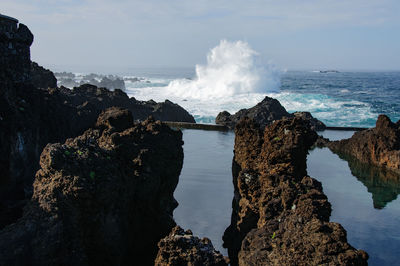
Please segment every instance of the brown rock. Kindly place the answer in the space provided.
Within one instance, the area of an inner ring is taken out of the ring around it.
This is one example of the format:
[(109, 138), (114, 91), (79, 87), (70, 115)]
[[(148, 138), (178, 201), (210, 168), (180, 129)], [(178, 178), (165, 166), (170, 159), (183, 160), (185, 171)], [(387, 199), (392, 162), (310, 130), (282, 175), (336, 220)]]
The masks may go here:
[(285, 265), (344, 264), (365, 264), (368, 256), (365, 252), (356, 250), (347, 243), (345, 231), (340, 225), (328, 222), (332, 207), (323, 193), (321, 183), (307, 175), (306, 168), (306, 154), (317, 138), (316, 133), (310, 129), (308, 122), (300, 118), (277, 120), (262, 131), (252, 120), (245, 120), (238, 124), (235, 130), (236, 137), (233, 164), (233, 180), (235, 192), (231, 224), (224, 233), (224, 244), (227, 248), (232, 265)]
[(7, 227), (0, 232), (0, 265), (129, 265), (135, 263), (139, 265), (148, 265), (153, 263), (157, 250), (157, 244), (160, 239), (168, 234), (175, 224), (172, 218), (172, 213), (177, 204), (173, 196), (183, 162), (182, 135), (181, 131), (173, 131), (167, 126), (162, 125), (160, 121), (147, 120), (141, 123), (133, 124), (129, 111), (113, 108), (102, 113), (98, 119), (97, 128), (89, 129), (82, 135), (74, 139), (68, 139), (64, 144), (47, 144), (40, 157), (41, 168), (36, 175), (33, 197), (27, 206), (23, 217), (14, 224)]
[(154, 265), (182, 265), (205, 266), (217, 265), (221, 266), (228, 265), (221, 253), (215, 250), (210, 240), (207, 238), (200, 239), (192, 234), (190, 230), (185, 231), (177, 225), (168, 236), (160, 240), (158, 244), (159, 250)]
[(357, 132), (349, 139), (339, 141), (335, 141), (328, 144), (328, 146), (334, 153), (352, 156), (364, 163), (371, 164), (382, 167), (400, 174), (400, 128), (398, 124), (392, 123), (388, 117), (384, 115), (380, 115), (377, 120), (375, 128), (370, 129)]

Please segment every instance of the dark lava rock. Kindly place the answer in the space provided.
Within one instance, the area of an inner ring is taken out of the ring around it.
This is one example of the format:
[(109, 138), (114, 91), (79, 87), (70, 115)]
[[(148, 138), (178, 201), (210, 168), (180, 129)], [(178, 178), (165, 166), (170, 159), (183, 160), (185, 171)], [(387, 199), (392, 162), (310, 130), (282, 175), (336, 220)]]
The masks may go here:
[(347, 265), (366, 265), (368, 256), (364, 251), (357, 250), (347, 243), (346, 232), (339, 224), (329, 222), (331, 211), (331, 206), (322, 190), (321, 183), (307, 175), (306, 168), (306, 157), (309, 149), (314, 143), (317, 138), (315, 131), (311, 130), (308, 122), (300, 118), (278, 120), (266, 127), (264, 131), (260, 130), (259, 125), (248, 119), (241, 122), (235, 128), (235, 144), (232, 170), (235, 195), (233, 201), (231, 224), (226, 230), (224, 236), (224, 244), (227, 248), (232, 265), (314, 265), (318, 264)]
[(233, 129), (238, 122), (244, 117), (248, 117), (252, 119), (258, 123), (261, 127), (265, 127), (267, 125), (271, 123), (275, 120), (279, 120), (283, 117), (290, 117), (290, 115), (285, 109), (279, 102), (278, 100), (266, 96), (263, 100), (255, 106), (251, 108), (247, 109), (242, 109), (233, 115), (226, 111), (220, 112), (216, 118), (216, 124), (221, 124)]
[(296, 112), (292, 114), (288, 113), (284, 107), (280, 104), (278, 100), (266, 96), (263, 100), (255, 106), (251, 108), (247, 109), (242, 109), (233, 115), (226, 111), (220, 112), (216, 118), (215, 123), (226, 126), (231, 129), (234, 129), (241, 119), (247, 117), (253, 119), (257, 123), (263, 128), (267, 125), (271, 124), (273, 121), (281, 119), (284, 117), (300, 117), (304, 119), (309, 121), (311, 126), (313, 130), (323, 130), (327, 127), (323, 123), (315, 118), (308, 112)]
[(96, 128), (90, 129), (74, 139), (69, 139), (63, 144), (47, 144), (40, 157), (41, 168), (36, 175), (33, 197), (25, 209), (24, 216), (15, 223), (0, 231), (0, 265), (151, 265), (154, 261), (159, 240), (167, 235), (175, 225), (171, 215), (177, 204), (173, 196), (183, 162), (182, 133), (165, 126), (159, 121), (147, 120), (141, 123), (133, 124), (129, 111), (113, 108), (106, 111), (99, 116)]
[(88, 84), (75, 87), (71, 90), (62, 87), (51, 92), (65, 98), (66, 104), (76, 108), (81, 114), (85, 114), (96, 117), (104, 109), (114, 106), (125, 108), (131, 111), (133, 116), (134, 120), (145, 120), (149, 115), (153, 116), (156, 120), (195, 123), (194, 117), (191, 115), (184, 109), (182, 107), (167, 100), (161, 104), (154, 101), (139, 101), (134, 98), (129, 98), (127, 94), (121, 90), (117, 89), (111, 91), (105, 88), (101, 88)]
[(159, 250), (154, 265), (183, 265), (204, 266), (219, 265), (221, 266), (228, 265), (221, 253), (215, 250), (210, 240), (207, 238), (200, 239), (192, 234), (190, 230), (185, 231), (177, 225), (168, 236), (160, 240), (158, 244)]
[(322, 131), (326, 129), (326, 125), (324, 123), (317, 119), (312, 116), (310, 112), (295, 112), (292, 114), (296, 117), (299, 117), (310, 122), (310, 125), (313, 130), (318, 131)]
[(51, 88), (56, 88), (57, 86), (57, 80), (54, 75), (51, 71), (40, 66), (37, 63), (33, 62), (31, 64), (31, 81), (33, 85), (37, 88), (46, 88), (44, 89)]
[(399, 122), (393, 124), (388, 117), (384, 115), (380, 115), (377, 120), (375, 128), (365, 130), (357, 132), (349, 139), (342, 140), (329, 143), (328, 146), (334, 153), (341, 155), (349, 155), (354, 157), (362, 162), (382, 167), (400, 174), (400, 127)]
[(120, 90), (110, 91), (106, 89), (88, 85), (84, 85), (71, 90), (63, 87), (55, 89), (53, 73), (30, 61), (30, 46), (33, 40), (33, 35), (26, 26), (17, 23), (17, 20), (0, 17), (0, 218), (0, 229), (16, 220), (23, 213), (21, 208), (32, 195), (32, 185), (35, 173), (39, 168), (39, 158), (43, 149), (48, 143), (63, 142), (68, 138), (75, 137), (81, 134), (95, 123), (98, 116), (103, 110), (113, 106), (128, 108), (133, 114), (133, 120), (145, 120), (150, 114), (156, 119), (175, 121), (195, 122), (193, 117), (182, 108), (169, 102), (163, 103), (151, 103), (138, 101), (128, 96)]

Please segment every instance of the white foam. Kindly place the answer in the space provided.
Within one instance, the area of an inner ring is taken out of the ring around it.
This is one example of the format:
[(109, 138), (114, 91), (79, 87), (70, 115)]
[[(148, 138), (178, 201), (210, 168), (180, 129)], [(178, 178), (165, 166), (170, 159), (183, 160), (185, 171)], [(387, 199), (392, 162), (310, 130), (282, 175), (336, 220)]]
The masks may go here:
[(196, 76), (193, 80), (181, 79), (172, 81), (167, 88), (169, 93), (184, 98), (209, 100), (210, 99), (222, 99), (227, 97), (255, 93), (263, 93), (279, 91), (280, 83), (280, 71), (270, 64), (261, 61), (259, 54), (252, 49), (248, 43), (242, 41), (230, 42), (223, 39), (218, 46), (210, 50), (207, 56), (207, 65), (196, 65)]

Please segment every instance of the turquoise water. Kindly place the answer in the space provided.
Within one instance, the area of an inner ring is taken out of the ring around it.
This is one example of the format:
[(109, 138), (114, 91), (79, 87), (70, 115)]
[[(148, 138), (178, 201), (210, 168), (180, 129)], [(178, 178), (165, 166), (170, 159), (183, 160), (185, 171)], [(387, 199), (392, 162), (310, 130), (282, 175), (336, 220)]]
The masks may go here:
[[(143, 82), (130, 83), (126, 84), (128, 94), (140, 100), (146, 100), (153, 99), (159, 101), (163, 101), (167, 98), (181, 105), (195, 116), (196, 121), (202, 123), (214, 123), (216, 115), (223, 110), (233, 113), (243, 108), (249, 108), (261, 101), (265, 95), (278, 99), (289, 112), (302, 111), (308, 111), (329, 126), (340, 126), (373, 127), (379, 114), (386, 114), (394, 121), (400, 120), (400, 72), (357, 72), (321, 73), (306, 71), (290, 71), (282, 73), (280, 77), (281, 86), (279, 92), (271, 92), (265, 87), (265, 93), (252, 93), (236, 95), (228, 95), (213, 99), (205, 97), (190, 98), (191, 92), (187, 96), (181, 97), (168, 90), (168, 84), (179, 79), (192, 80), (196, 79), (194, 69), (186, 68), (175, 69), (169, 68), (128, 70), (124, 73), (125, 77), (139, 76), (144, 78)], [(216, 84), (210, 81), (211, 90), (218, 89)], [(192, 93), (196, 95), (196, 89)]]
[[(363, 249), (370, 254), (369, 265), (398, 265), (400, 244), (400, 201), (398, 197), (400, 190), (400, 183), (399, 176), (395, 176), (358, 165), (353, 162), (349, 163), (326, 149), (313, 149), (307, 158), (308, 174), (322, 182), (324, 191), (332, 205), (332, 212), (331, 221), (341, 223), (347, 232), (349, 243), (358, 249)], [(180, 204), (174, 212), (174, 217), (177, 223), (186, 229), (192, 229), (194, 234), (211, 239), (216, 249), (227, 255), (226, 250), (222, 246), (222, 236), (225, 229), (230, 223), (231, 207), (233, 192), (231, 169), (233, 154), (234, 132), (223, 132), (192, 130), (183, 130), (184, 146), (184, 163), (179, 183), (174, 195)], [(353, 132), (343, 131), (324, 131), (323, 135), (333, 140), (350, 137)]]

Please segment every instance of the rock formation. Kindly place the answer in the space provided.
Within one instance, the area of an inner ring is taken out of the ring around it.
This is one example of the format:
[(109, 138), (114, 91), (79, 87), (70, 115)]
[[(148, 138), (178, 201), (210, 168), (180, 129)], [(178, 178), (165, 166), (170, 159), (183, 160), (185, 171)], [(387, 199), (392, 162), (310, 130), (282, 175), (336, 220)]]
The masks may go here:
[(354, 249), (346, 240), (346, 232), (339, 224), (330, 222), (331, 206), (323, 192), (320, 182), (308, 176), (306, 170), (306, 155), (318, 136), (310, 128), (308, 122), (300, 118), (278, 120), (266, 127), (264, 131), (260, 130), (260, 126), (247, 118), (236, 126), (234, 155), (232, 171), (233, 175), (234, 191), (233, 207), (231, 224), (226, 230), (224, 236), (224, 246), (228, 248), (231, 265), (314, 265), (318, 264), (349, 265), (366, 265), (368, 255), (363, 251)]
[(125, 83), (122, 77), (111, 75), (104, 75), (91, 73), (83, 76), (79, 75), (78, 76), (73, 73), (61, 72), (57, 72), (59, 73), (55, 73), (59, 86), (64, 86), (70, 88), (77, 87), (81, 85), (88, 84), (93, 85), (99, 87), (106, 88), (110, 90), (120, 89), (121, 90), (125, 90)]
[(34, 62), (32, 62), (31, 65), (31, 74), (30, 72), (31, 78), (31, 83), (37, 88), (45, 88), (43, 89), (52, 88), (56, 88), (57, 86), (57, 80), (53, 73), (50, 70), (46, 69)]
[(326, 127), (322, 122), (312, 117), (312, 115), (308, 112), (296, 112), (292, 114), (288, 113), (284, 107), (280, 104), (278, 100), (266, 96), (262, 101), (252, 108), (239, 110), (238, 112), (232, 115), (228, 112), (224, 111), (218, 114), (216, 118), (215, 123), (229, 127), (230, 129), (234, 129), (241, 119), (247, 117), (253, 119), (257, 123), (263, 128), (267, 125), (271, 124), (273, 121), (281, 119), (284, 117), (301, 117), (304, 119), (309, 120), (313, 130), (324, 130)]
[(183, 162), (182, 133), (152, 120), (134, 124), (132, 116), (129, 111), (111, 107), (100, 115), (95, 128), (87, 130), (81, 136), (68, 140), (63, 144), (47, 144), (40, 157), (41, 169), (37, 172), (34, 187), (33, 197), (25, 209), (24, 216), (15, 223), (0, 231), (0, 265), (129, 265), (133, 264), (148, 265), (154, 263), (158, 241), (169, 233), (175, 224), (172, 218), (172, 213), (177, 204), (173, 196)]
[(200, 239), (192, 234), (190, 230), (185, 231), (177, 225), (168, 236), (160, 240), (158, 244), (159, 250), (154, 264), (159, 266), (164, 265), (182, 265), (205, 266), (209, 266), (213, 265), (220, 266), (228, 265), (221, 253), (215, 250), (210, 240), (207, 238)]
[(380, 115), (377, 120), (375, 128), (370, 129), (357, 132), (349, 139), (330, 142), (327, 146), (335, 153), (342, 155), (349, 155), (365, 163), (382, 167), (400, 174), (400, 129), (399, 122), (396, 124), (391, 122), (391, 121), (386, 115)]

